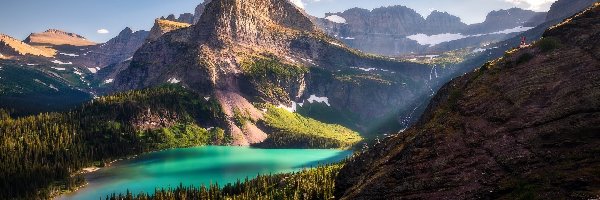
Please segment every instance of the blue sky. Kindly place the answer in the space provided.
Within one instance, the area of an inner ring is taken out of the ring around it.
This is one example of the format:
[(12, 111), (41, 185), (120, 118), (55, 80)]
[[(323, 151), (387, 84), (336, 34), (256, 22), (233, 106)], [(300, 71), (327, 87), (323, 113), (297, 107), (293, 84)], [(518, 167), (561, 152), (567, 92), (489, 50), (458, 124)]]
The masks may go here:
[[(8, 34), (19, 39), (24, 39), (32, 32), (41, 32), (50, 28), (54, 28), (76, 33), (84, 36), (91, 40), (98, 42), (103, 42), (113, 37), (126, 27), (130, 27), (135, 30), (150, 29), (155, 18), (173, 13), (178, 14), (186, 12), (193, 12), (195, 6), (204, 0), (2, 0), (2, 7), (0, 7), (0, 33)], [(349, 8), (358, 7), (370, 9), (384, 6), (397, 5), (404, 5), (413, 9), (425, 16), (433, 10), (446, 11), (462, 18), (465, 23), (474, 23), (483, 21), (487, 13), (494, 10), (518, 7), (542, 11), (546, 11), (551, 3), (556, 0), (292, 0), (296, 1), (302, 1), (303, 5), (308, 13), (317, 16), (322, 16), (327, 12), (343, 11)], [(108, 33), (100, 34), (100, 29), (106, 29)]]

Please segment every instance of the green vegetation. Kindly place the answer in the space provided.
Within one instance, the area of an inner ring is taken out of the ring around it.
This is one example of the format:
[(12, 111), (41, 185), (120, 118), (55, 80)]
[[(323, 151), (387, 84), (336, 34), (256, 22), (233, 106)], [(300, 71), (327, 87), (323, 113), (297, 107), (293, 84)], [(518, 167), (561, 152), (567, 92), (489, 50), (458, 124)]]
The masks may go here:
[(71, 87), (71, 83), (52, 76), (40, 69), (33, 69), (25, 66), (21, 67), (16, 63), (11, 63), (11, 61), (4, 61), (0, 60), (0, 108), (10, 109), (12, 115), (24, 115), (34, 113), (54, 111), (66, 110), (77, 106), (91, 99), (90, 95), (75, 88)]
[(561, 44), (559, 39), (552, 37), (544, 37), (534, 44), (539, 47), (542, 52), (549, 52), (554, 50), (558, 48), (560, 48)]
[(51, 113), (13, 119), (4, 111), (0, 111), (0, 170), (0, 199), (24, 198), (29, 199), (43, 199), (64, 190), (70, 190), (81, 184), (83, 180), (79, 175), (72, 176), (82, 168), (105, 163), (115, 159), (145, 152), (170, 148), (195, 146), (209, 144), (221, 144), (228, 141), (223, 130), (218, 128), (209, 130), (201, 128), (198, 124), (208, 127), (219, 125), (215, 120), (223, 116), (217, 102), (205, 101), (200, 96), (176, 86), (166, 86), (158, 88), (127, 92), (100, 98), (68, 113)]
[(250, 87), (246, 88), (250, 90), (258, 96), (270, 99), (288, 100), (289, 95), (285, 88), (295, 82), (296, 82), (308, 72), (308, 68), (303, 66), (288, 64), (285, 63), (274, 56), (269, 55), (265, 56), (255, 56), (246, 61), (242, 62), (241, 67), (244, 72), (245, 77), (250, 84)]
[(349, 129), (339, 125), (325, 124), (313, 119), (303, 117), (298, 114), (289, 112), (283, 109), (277, 108), (271, 105), (265, 105), (267, 111), (263, 121), (259, 122), (261, 126), (266, 127), (270, 130), (268, 139), (259, 145), (259, 147), (278, 148), (335, 148), (344, 149), (349, 148), (362, 140), (361, 136), (357, 133)]
[(294, 200), (329, 199), (334, 199), (333, 195), (335, 184), (335, 178), (342, 167), (341, 163), (335, 165), (323, 166), (311, 169), (306, 169), (297, 173), (291, 173), (272, 175), (261, 175), (254, 179), (228, 184), (221, 188), (218, 184), (212, 184), (208, 186), (194, 187), (195, 186), (186, 187), (181, 185), (177, 188), (163, 189), (157, 189), (153, 195), (144, 194), (134, 195), (130, 193), (126, 194), (112, 194), (105, 199), (110, 200), (122, 200), (126, 199), (155, 200), (194, 199), (219, 200), (223, 199), (252, 200), (258, 199), (273, 200), (285, 199)]

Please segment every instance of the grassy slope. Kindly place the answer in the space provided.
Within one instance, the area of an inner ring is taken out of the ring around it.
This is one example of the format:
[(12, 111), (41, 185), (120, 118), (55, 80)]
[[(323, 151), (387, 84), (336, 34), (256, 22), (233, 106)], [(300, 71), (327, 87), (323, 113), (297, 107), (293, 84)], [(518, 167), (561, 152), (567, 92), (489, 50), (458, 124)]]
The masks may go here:
[(258, 123), (270, 130), (270, 134), (266, 141), (258, 145), (259, 147), (280, 148), (335, 148), (346, 149), (351, 147), (363, 139), (358, 133), (339, 125), (330, 124), (326, 124), (313, 119), (304, 117), (296, 113), (292, 113), (288, 111), (270, 105), (266, 107), (267, 111), (264, 120)]

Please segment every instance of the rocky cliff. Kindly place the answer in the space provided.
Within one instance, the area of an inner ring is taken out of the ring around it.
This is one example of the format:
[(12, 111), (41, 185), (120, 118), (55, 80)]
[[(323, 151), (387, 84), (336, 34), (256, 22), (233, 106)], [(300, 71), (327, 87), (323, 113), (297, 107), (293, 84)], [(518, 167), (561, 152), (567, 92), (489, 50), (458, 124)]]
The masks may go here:
[(147, 31), (134, 31), (127, 27), (123, 30), (115, 37), (105, 43), (94, 46), (89, 48), (78, 56), (71, 58), (75, 63), (94, 68), (96, 67), (103, 68), (109, 65), (119, 63), (130, 59), (138, 48), (142, 46), (150, 33)]
[(594, 3), (595, 2), (599, 2), (596, 0), (559, 0), (552, 5), (551, 8), (546, 17), (546, 21), (561, 21), (564, 19), (569, 17), (575, 13), (576, 13), (588, 7)]
[[(470, 47), (476, 48), (489, 43), (498, 42), (514, 36), (516, 31), (506, 31), (525, 26), (534, 27), (544, 22), (545, 13), (541, 13), (515, 8), (507, 10), (501, 10), (490, 12), (483, 23), (467, 25), (457, 17), (444, 12), (435, 11), (425, 18), (412, 9), (402, 6), (391, 6), (370, 10), (355, 8), (338, 13), (328, 13), (325, 18), (315, 20), (321, 29), (333, 37), (340, 39), (350, 46), (367, 52), (391, 56), (396, 56), (408, 54), (430, 54)], [(455, 40), (451, 45), (423, 44), (411, 37), (437, 36), (437, 38), (444, 38), (449, 36), (441, 34), (451, 34), (455, 37), (462, 38), (462, 40)]]
[[(412, 97), (421, 95), (427, 91), (426, 78), (431, 68), (415, 64), (404, 63), (365, 55), (346, 47), (336, 40), (319, 31), (306, 14), (287, 1), (273, 0), (224, 0), (209, 2), (196, 25), (170, 32), (145, 45), (137, 51), (129, 67), (117, 76), (112, 88), (123, 90), (151, 87), (167, 83), (179, 83), (209, 98), (214, 98), (218, 100), (227, 116), (224, 123), (228, 125), (228, 132), (235, 140), (233, 144), (244, 145), (260, 142), (266, 138), (266, 134), (253, 123), (264, 117), (262, 112), (255, 107), (256, 103), (267, 103), (287, 107), (291, 110), (316, 101), (327, 103), (328, 107), (339, 112), (352, 113), (362, 119), (377, 121), (385, 118), (393, 120), (398, 111), (389, 107), (401, 108), (407, 106)], [(240, 116), (249, 119), (242, 123), (235, 119)]]
[(336, 197), (343, 199), (567, 199), (595, 199), (600, 195), (600, 157), (600, 137), (600, 56), (599, 52), (600, 24), (600, 4), (593, 8), (546, 31), (543, 38), (532, 46), (508, 52), (505, 57), (491, 62), (475, 71), (453, 80), (440, 90), (417, 125), (406, 131), (390, 137), (349, 161), (342, 170), (336, 180)]
[(23, 56), (28, 55), (35, 56), (52, 57), (54, 56), (53, 52), (45, 51), (41, 49), (36, 48), (7, 35), (0, 34), (0, 59), (8, 59), (15, 56)]
[(176, 20), (160, 19), (156, 19), (154, 25), (150, 31), (150, 32), (147, 38), (146, 37), (147, 41), (153, 41), (157, 39), (166, 33), (176, 30), (189, 27), (191, 25), (187, 23), (177, 22)]

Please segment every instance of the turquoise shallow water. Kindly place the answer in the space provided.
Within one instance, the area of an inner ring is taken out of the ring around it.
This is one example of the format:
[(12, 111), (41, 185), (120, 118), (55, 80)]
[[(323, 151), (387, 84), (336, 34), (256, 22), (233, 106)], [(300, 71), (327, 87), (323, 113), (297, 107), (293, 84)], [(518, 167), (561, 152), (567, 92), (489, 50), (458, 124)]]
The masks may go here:
[(283, 149), (259, 149), (244, 147), (207, 146), (191, 148), (175, 149), (141, 155), (135, 159), (119, 162), (112, 166), (87, 175), (86, 179), (90, 184), (74, 193), (62, 196), (58, 199), (72, 199), (95, 200), (102, 199), (111, 193), (124, 193), (128, 189), (135, 194), (142, 192), (153, 192), (156, 187), (177, 187), (181, 182), (184, 186), (207, 184), (217, 182), (221, 185), (237, 181), (238, 179), (253, 178), (259, 174), (280, 173), (296, 171), (321, 164), (334, 163), (342, 160), (351, 154), (351, 151), (329, 150)]

